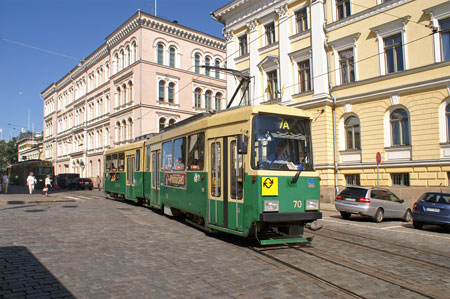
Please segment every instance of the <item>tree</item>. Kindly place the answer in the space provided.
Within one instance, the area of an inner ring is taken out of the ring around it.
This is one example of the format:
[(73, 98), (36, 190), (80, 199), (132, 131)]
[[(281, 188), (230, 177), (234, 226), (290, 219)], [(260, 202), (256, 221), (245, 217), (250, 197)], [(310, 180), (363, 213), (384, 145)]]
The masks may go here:
[(7, 142), (4, 140), (0, 140), (0, 161), (3, 167), (6, 164), (13, 164), (17, 162), (18, 156), (18, 151), (16, 143), (16, 136), (9, 141)]

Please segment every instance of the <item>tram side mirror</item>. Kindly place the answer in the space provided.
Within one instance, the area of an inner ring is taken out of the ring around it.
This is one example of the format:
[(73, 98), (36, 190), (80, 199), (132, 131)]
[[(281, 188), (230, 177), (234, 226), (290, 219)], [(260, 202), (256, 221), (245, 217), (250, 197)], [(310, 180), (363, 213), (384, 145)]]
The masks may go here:
[(247, 154), (248, 142), (248, 137), (245, 135), (238, 135), (237, 138), (237, 150), (239, 154)]

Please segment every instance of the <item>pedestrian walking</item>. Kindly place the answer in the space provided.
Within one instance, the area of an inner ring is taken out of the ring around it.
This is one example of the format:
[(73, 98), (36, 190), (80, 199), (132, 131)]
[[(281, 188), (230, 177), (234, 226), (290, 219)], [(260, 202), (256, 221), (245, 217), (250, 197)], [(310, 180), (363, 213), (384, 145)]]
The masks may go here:
[(50, 178), (50, 175), (47, 175), (46, 179), (45, 179), (43, 191), (45, 196), (48, 196), (49, 189), (52, 187), (52, 182)]
[(29, 188), (29, 194), (32, 194), (34, 190), (35, 186), (35, 185), (37, 182), (36, 178), (34, 177), (33, 172), (30, 172), (26, 180), (28, 188)]
[(6, 173), (4, 173), (2, 177), (2, 185), (3, 189), (2, 187), (4, 193), (6, 194), (8, 190), (9, 179)]
[(57, 176), (55, 176), (53, 182), (53, 188), (54, 190), (58, 190), (59, 189), (58, 180)]
[(99, 192), (101, 190), (101, 186), (102, 182), (101, 178), (98, 174), (96, 181), (98, 188)]

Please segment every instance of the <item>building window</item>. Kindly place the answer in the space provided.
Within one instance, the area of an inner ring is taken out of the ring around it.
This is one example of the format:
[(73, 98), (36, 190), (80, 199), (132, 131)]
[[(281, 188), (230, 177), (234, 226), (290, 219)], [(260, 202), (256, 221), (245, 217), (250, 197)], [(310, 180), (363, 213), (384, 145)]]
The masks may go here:
[(176, 120), (174, 119), (170, 119), (169, 122), (169, 126), (171, 126), (175, 124)]
[(266, 44), (267, 45), (269, 45), (275, 43), (276, 39), (275, 32), (275, 26), (274, 22), (271, 23), (265, 26)]
[(158, 43), (157, 48), (157, 63), (159, 64), (163, 64), (163, 57), (164, 47), (162, 43)]
[(163, 102), (165, 97), (164, 94), (165, 96), (165, 81), (161, 80), (159, 83), (159, 101)]
[(215, 109), (216, 111), (220, 111), (221, 109), (222, 94), (220, 93), (216, 93), (215, 98)]
[(276, 98), (276, 94), (278, 93), (277, 71), (275, 70), (273, 71), (267, 72), (267, 85), (266, 90), (265, 92), (269, 94), (269, 100), (272, 100)]
[(298, 63), (299, 75), (299, 82), (300, 92), (304, 92), (312, 90), (311, 85), (310, 59), (307, 60), (305, 60)]
[(354, 49), (348, 49), (339, 52), (339, 61), (340, 65), (341, 73), (342, 84), (350, 83), (355, 81), (354, 63), (353, 50)]
[(212, 110), (211, 109), (211, 102), (212, 92), (208, 90), (207, 92), (206, 90), (205, 97), (205, 109), (208, 111)]
[(447, 128), (447, 142), (450, 142), (450, 104), (447, 104), (445, 112), (445, 116)]
[(439, 21), (439, 22), (441, 37), (441, 50), (443, 61), (450, 60), (450, 18), (449, 18)]
[(208, 67), (209, 67), (211, 63), (211, 59), (208, 57), (206, 57), (205, 62), (205, 66), (207, 66), (205, 69), (205, 74), (206, 76), (210, 76), (210, 69)]
[(347, 186), (360, 186), (360, 175), (358, 174), (347, 174), (349, 175), (345, 175), (346, 183)]
[(296, 12), (295, 15), (296, 21), (297, 33), (300, 33), (305, 31), (309, 29), (308, 21), (307, 10), (308, 9), (304, 8)]
[(195, 73), (199, 74), (200, 72), (200, 56), (199, 54), (195, 54), (194, 64), (195, 68)]
[(404, 69), (403, 52), (401, 33), (396, 35), (384, 38), (384, 46), (386, 66), (387, 73), (391, 73), (405, 70)]
[(247, 34), (244, 35), (239, 37), (239, 50), (240, 56), (243, 56), (248, 54), (248, 49)]
[(349, 150), (361, 149), (360, 140), (360, 126), (359, 119), (354, 116), (350, 116), (352, 117), (348, 117), (345, 121), (346, 143), (346, 149)]
[(174, 103), (174, 94), (175, 84), (172, 82), (170, 82), (168, 86), (168, 99), (169, 103)]
[(409, 122), (408, 116), (407, 112), (403, 109), (397, 109), (391, 113), (390, 120), (391, 121), (392, 143), (393, 146), (401, 146), (410, 145)]
[(220, 77), (220, 73), (219, 69), (216, 68), (218, 68), (220, 67), (220, 60), (216, 59), (218, 60), (215, 60), (215, 64), (216, 70), (215, 71), (215, 76), (218, 80)]
[(195, 108), (201, 108), (201, 96), (202, 90), (200, 88), (196, 88), (194, 93), (195, 95), (195, 104), (194, 102)]
[(159, 131), (161, 132), (164, 128), (166, 125), (166, 120), (163, 116), (159, 121)]
[(409, 173), (394, 173), (396, 174), (391, 174), (392, 184), (396, 186), (410, 186), (410, 182)]
[(176, 52), (174, 47), (170, 47), (169, 52), (169, 63), (171, 67), (175, 67), (175, 54)]
[(336, 0), (337, 16), (338, 20), (348, 17), (351, 15), (350, 2), (350, 0)]

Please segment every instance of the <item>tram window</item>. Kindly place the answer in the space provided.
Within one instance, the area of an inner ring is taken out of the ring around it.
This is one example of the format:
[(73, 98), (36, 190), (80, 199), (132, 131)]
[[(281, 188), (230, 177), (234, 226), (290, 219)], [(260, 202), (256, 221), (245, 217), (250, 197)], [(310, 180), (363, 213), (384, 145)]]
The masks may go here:
[(105, 168), (108, 173), (111, 169), (111, 155), (107, 155), (105, 161)]
[(220, 143), (216, 142), (218, 143), (212, 143), (211, 146), (211, 195), (215, 197), (220, 197), (221, 195), (221, 150)]
[(120, 171), (124, 171), (125, 161), (125, 154), (123, 153), (119, 153), (118, 156), (118, 170)]
[(117, 158), (118, 160), (118, 156), (117, 154), (113, 154), (112, 157), (112, 171), (117, 171), (117, 167), (118, 163)]
[(165, 170), (171, 170), (172, 168), (172, 141), (167, 142), (163, 143), (162, 148), (162, 169)]
[(203, 170), (204, 162), (204, 133), (200, 133), (198, 134), (190, 135), (188, 138), (188, 169), (193, 170)]
[(236, 140), (231, 142), (230, 172), (231, 184), (230, 183), (231, 198), (240, 200), (242, 199), (243, 183), (243, 164), (242, 155), (237, 153)]
[(140, 169), (140, 150), (136, 150), (136, 158), (135, 162), (136, 164), (136, 168), (135, 166), (136, 171), (139, 171)]
[(185, 168), (186, 154), (186, 140), (183, 136), (183, 138), (176, 139), (174, 142), (174, 169), (179, 170), (184, 170)]
[(150, 146), (147, 146), (146, 149), (146, 171), (150, 171), (150, 159), (151, 155)]

